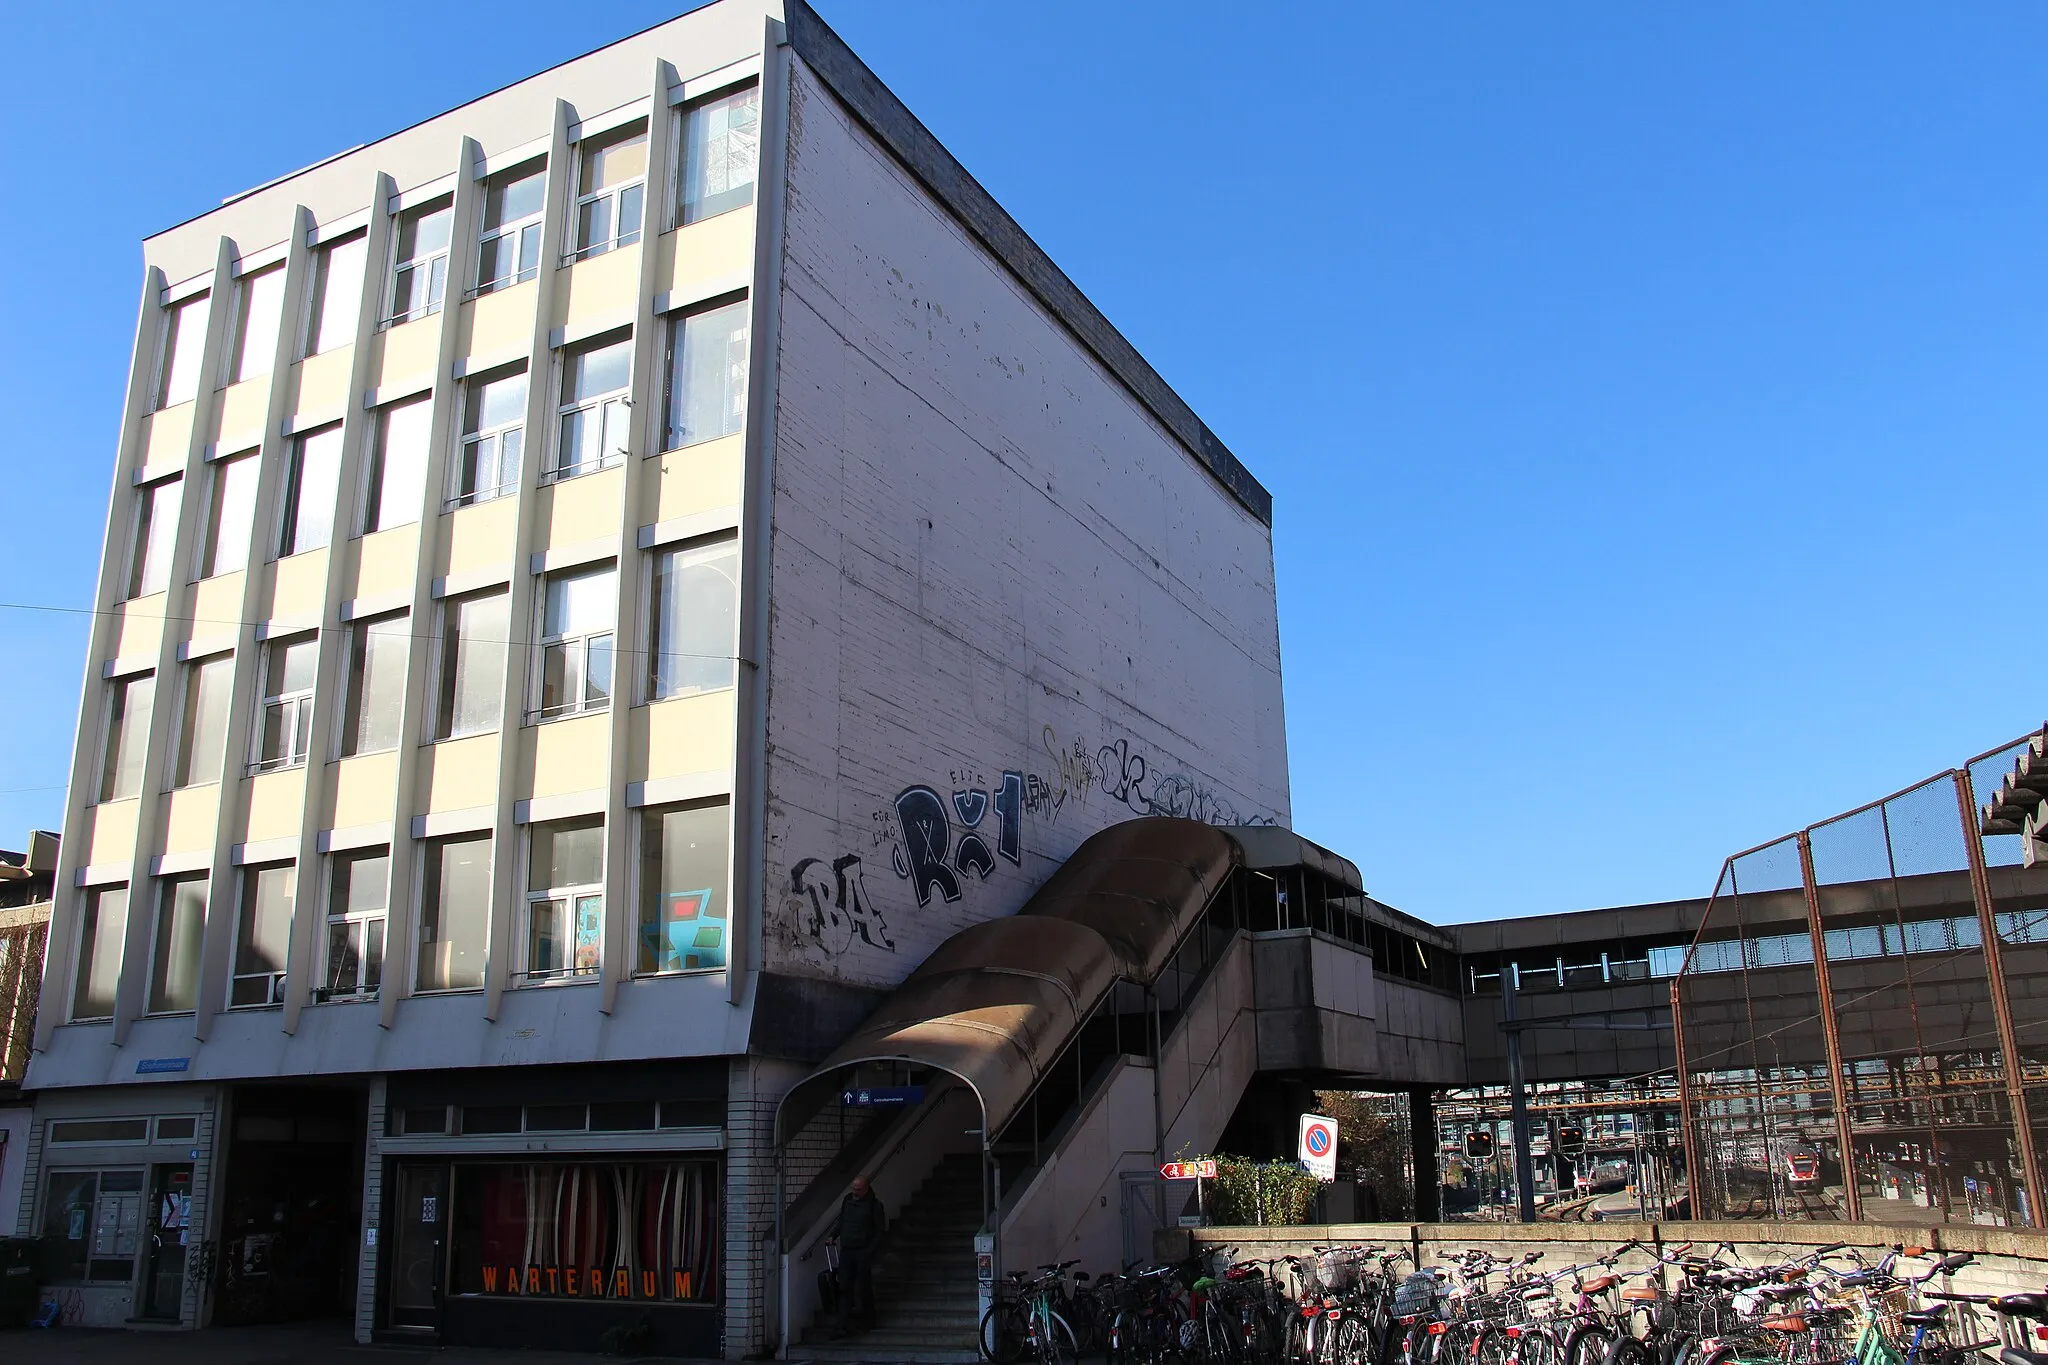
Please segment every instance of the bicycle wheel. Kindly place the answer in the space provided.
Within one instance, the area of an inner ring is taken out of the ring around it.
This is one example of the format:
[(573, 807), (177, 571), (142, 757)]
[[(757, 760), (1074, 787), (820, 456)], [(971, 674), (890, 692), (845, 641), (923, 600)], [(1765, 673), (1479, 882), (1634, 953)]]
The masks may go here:
[(1022, 1359), (1026, 1345), (1028, 1325), (1020, 1301), (996, 1300), (981, 1318), (978, 1343), (982, 1358), (996, 1365), (1015, 1365)]
[(1048, 1307), (1046, 1313), (1051, 1329), (1043, 1333), (1048, 1343), (1044, 1357), (1050, 1365), (1067, 1365), (1071, 1362), (1077, 1362), (1080, 1355), (1074, 1330), (1065, 1317), (1056, 1310)]
[(1475, 1365), (1507, 1365), (1515, 1344), (1502, 1330), (1490, 1324), (1480, 1324), (1471, 1337), (1463, 1359)]
[(1370, 1365), (1371, 1345), (1371, 1332), (1365, 1319), (1360, 1316), (1348, 1313), (1338, 1320), (1331, 1345), (1333, 1358), (1338, 1365)]
[(1524, 1326), (1521, 1330), (1508, 1357), (1510, 1365), (1559, 1365), (1560, 1347), (1547, 1327)]
[(1658, 1365), (1656, 1353), (1648, 1343), (1631, 1336), (1618, 1336), (1609, 1346), (1604, 1361), (1604, 1365)]
[(1603, 1365), (1613, 1334), (1606, 1328), (1596, 1323), (1582, 1322), (1571, 1329), (1566, 1335), (1561, 1352), (1561, 1365)]

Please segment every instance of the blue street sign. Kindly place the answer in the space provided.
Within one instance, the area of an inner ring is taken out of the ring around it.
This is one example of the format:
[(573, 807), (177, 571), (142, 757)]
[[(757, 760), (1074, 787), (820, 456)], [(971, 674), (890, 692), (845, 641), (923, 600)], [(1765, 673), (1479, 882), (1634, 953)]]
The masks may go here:
[(135, 1069), (137, 1074), (154, 1074), (188, 1071), (191, 1059), (187, 1057), (175, 1057), (173, 1058), (151, 1058), (139, 1059)]
[(841, 1104), (847, 1107), (891, 1107), (923, 1103), (925, 1095), (925, 1086), (914, 1086), (851, 1088), (841, 1091)]

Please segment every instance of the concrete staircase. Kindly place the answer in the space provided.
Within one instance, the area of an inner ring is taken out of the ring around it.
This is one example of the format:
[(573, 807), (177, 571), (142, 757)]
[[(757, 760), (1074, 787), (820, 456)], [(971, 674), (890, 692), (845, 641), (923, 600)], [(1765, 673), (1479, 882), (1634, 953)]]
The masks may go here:
[(824, 1362), (905, 1362), (909, 1365), (969, 1365), (979, 1359), (976, 1343), (978, 1329), (973, 1240), (982, 1219), (979, 1153), (946, 1156), (930, 1173), (905, 1208), (893, 1212), (887, 1241), (875, 1267), (877, 1327), (836, 1338), (830, 1317), (821, 1313), (790, 1352), (790, 1359)]

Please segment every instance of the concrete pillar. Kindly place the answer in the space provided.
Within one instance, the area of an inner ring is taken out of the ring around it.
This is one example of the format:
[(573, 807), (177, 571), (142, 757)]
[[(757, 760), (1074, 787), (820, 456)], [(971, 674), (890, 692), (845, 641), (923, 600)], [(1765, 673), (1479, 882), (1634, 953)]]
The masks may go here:
[(1438, 1138), (1434, 1107), (1434, 1090), (1428, 1086), (1409, 1088), (1411, 1143), (1415, 1184), (1413, 1217), (1417, 1222), (1436, 1222), (1441, 1220), (1441, 1177), (1438, 1164)]

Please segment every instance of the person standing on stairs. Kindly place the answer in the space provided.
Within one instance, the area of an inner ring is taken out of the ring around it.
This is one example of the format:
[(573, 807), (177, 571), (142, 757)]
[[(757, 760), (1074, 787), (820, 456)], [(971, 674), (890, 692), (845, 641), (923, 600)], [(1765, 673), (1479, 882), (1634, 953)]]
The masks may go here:
[(840, 1247), (839, 1333), (845, 1333), (852, 1324), (871, 1330), (875, 1325), (873, 1261), (887, 1227), (887, 1212), (863, 1175), (854, 1178), (844, 1199), (829, 1239)]

